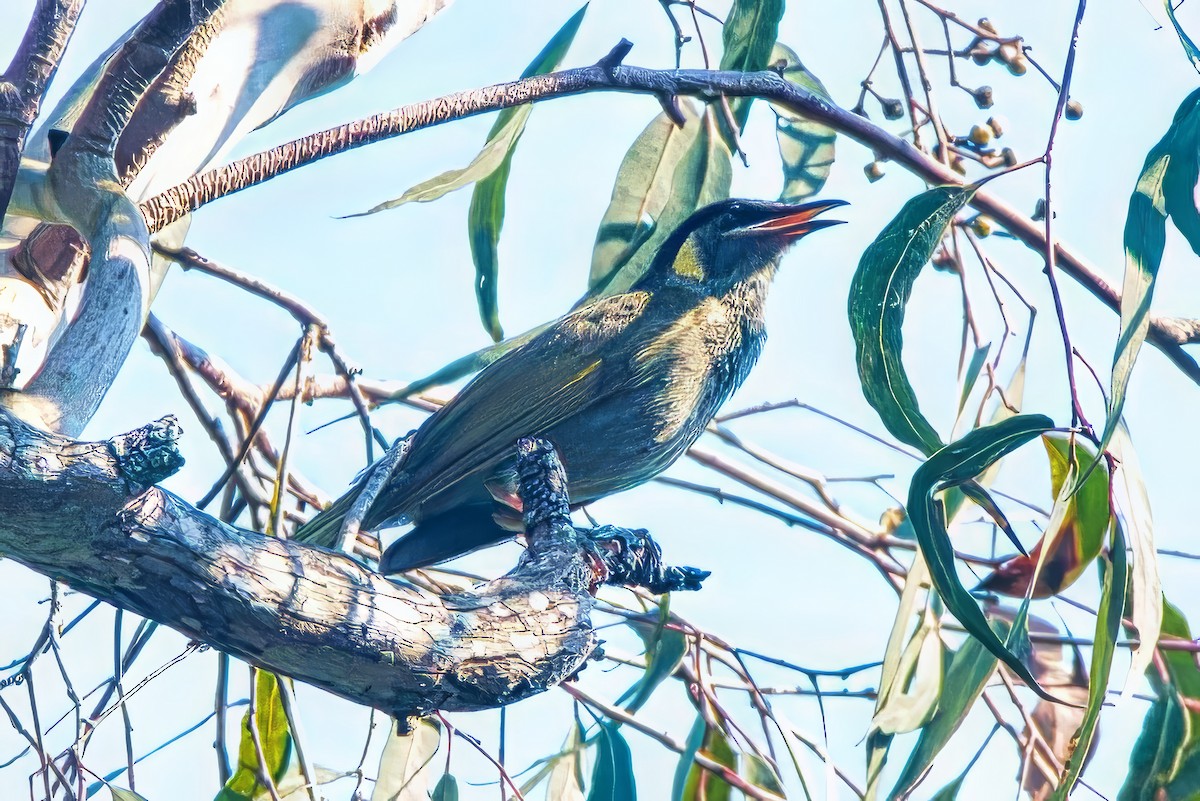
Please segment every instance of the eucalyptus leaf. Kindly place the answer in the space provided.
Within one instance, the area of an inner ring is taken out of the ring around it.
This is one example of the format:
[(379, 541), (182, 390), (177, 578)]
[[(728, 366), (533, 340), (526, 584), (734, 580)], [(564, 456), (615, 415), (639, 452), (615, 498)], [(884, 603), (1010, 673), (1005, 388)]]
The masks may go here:
[(635, 779), (633, 773), (631, 752), (627, 743), (620, 733), (618, 726), (608, 721), (600, 721), (596, 740), (596, 758), (587, 801), (636, 801), (637, 796)]
[[(1195, 189), (1197, 150), (1200, 146), (1200, 90), (1196, 90), (1183, 101), (1165, 135), (1149, 152), (1129, 201), (1124, 233), (1126, 264), (1121, 299), (1120, 332), (1114, 354), (1107, 414), (1099, 449), (1102, 453), (1108, 446), (1120, 421), (1132, 370), (1149, 328), (1149, 314), (1166, 240), (1166, 220), (1169, 213), (1196, 250), (1200, 245), (1200, 221), (1192, 195)], [(1168, 185), (1172, 188), (1170, 205), (1164, 191)]]
[(584, 801), (584, 792), (582, 758), (585, 742), (580, 726), (576, 723), (572, 725), (561, 752), (552, 760), (547, 789), (546, 801)]
[(386, 210), (390, 210), (411, 202), (428, 202), (436, 200), (453, 191), (463, 188), (492, 174), (504, 163), (510, 150), (523, 132), (525, 124), (532, 109), (532, 105), (523, 105), (510, 110), (514, 113), (498, 131), (492, 134), (476, 157), (466, 167), (449, 170), (413, 186), (398, 197), (378, 204), (368, 210), (344, 216), (350, 218), (371, 215)]
[(133, 791), (110, 785), (108, 787), (112, 797), (112, 801), (147, 801), (143, 796)]
[(902, 363), (903, 336), (902, 331), (906, 305), (916, 279), (940, 242), (948, 225), (974, 194), (975, 187), (937, 187), (910, 199), (863, 253), (851, 283), (848, 311), (855, 344), (860, 383), (866, 399), (877, 412), (888, 431), (902, 442), (919, 448), (928, 455), (942, 446), (941, 438), (923, 415)]
[[(796, 203), (815, 195), (824, 185), (829, 175), (835, 156), (836, 133), (834, 129), (785, 107), (771, 104), (776, 116), (776, 135), (781, 158), (784, 184), (779, 200), (783, 202)], [(780, 72), (785, 79), (824, 98), (830, 98), (823, 84), (805, 68), (797, 54), (787, 46), (776, 43), (770, 58), (770, 64), (786, 63)]]
[(648, 630), (643, 624), (633, 627), (646, 645), (646, 667), (640, 680), (618, 700), (632, 714), (640, 709), (662, 682), (674, 674), (688, 651), (688, 641), (686, 635), (678, 629), (666, 626), (669, 616), (669, 594), (660, 605), (657, 625)]
[(422, 718), (412, 722), (411, 729), (406, 733), (399, 733), (394, 722), (380, 758), (377, 780), (370, 801), (428, 801), (429, 766), (439, 746), (441, 738), (441, 725), (432, 719)]
[(711, 106), (699, 114), (690, 102), (681, 100), (680, 107), (686, 123), (680, 127), (664, 114), (658, 115), (634, 142), (619, 168), (610, 202), (598, 229), (589, 278), (589, 290), (582, 302), (626, 291), (644, 274), (661, 245), (675, 228), (699, 208), (728, 197), (732, 176), (730, 153), (719, 135), (714, 111)]
[(1117, 426), (1110, 449), (1118, 464), (1113, 476), (1112, 489), (1114, 504), (1128, 537), (1132, 555), (1131, 589), (1131, 608), (1127, 611), (1138, 633), (1139, 643), (1132, 653), (1124, 694), (1131, 692), (1133, 684), (1151, 664), (1163, 624), (1162, 588), (1158, 568), (1158, 556), (1154, 538), (1153, 515), (1137, 455), (1124, 422)]
[(459, 794), (457, 780), (453, 775), (446, 773), (439, 780), (430, 796), (430, 801), (459, 801)]
[[(895, 798), (905, 796), (923, 779), (936, 757), (953, 736), (996, 669), (997, 659), (982, 643), (979, 638), (972, 637), (966, 640), (960, 649), (954, 654), (946, 671), (946, 679), (937, 710), (932, 718), (924, 728), (900, 776), (888, 797)], [(1007, 622), (993, 619), (988, 627), (993, 640), (998, 642), (1010, 634)]]
[(771, 764), (756, 754), (747, 752), (743, 756), (743, 763), (742, 776), (751, 784), (782, 797), (787, 797), (779, 775)]
[[(503, 340), (503, 331), (499, 322), (497, 293), (498, 259), (498, 244), (505, 216), (505, 197), (512, 157), (523, 130), (517, 132), (499, 164), (491, 174), (477, 180), (472, 196), (468, 214), (468, 237), (476, 273), (475, 287), (480, 315), (486, 329), (495, 341)], [(564, 58), (581, 24), (587, 8), (586, 3), (560, 28), (522, 74), (521, 79), (547, 73), (556, 69)], [(502, 110), (489, 134), (489, 140), (500, 135), (506, 125), (517, 116), (519, 108), (531, 109), (532, 105)]]
[(1018, 653), (1029, 649), (1025, 622), (1028, 601), (1024, 603), (1013, 622), (1007, 642), (997, 638), (975, 600), (960, 582), (956, 573), (954, 551), (945, 524), (942, 502), (934, 496), (940, 491), (965, 483), (1007, 454), (1053, 427), (1052, 421), (1043, 415), (1018, 415), (995, 424), (976, 429), (939, 450), (916, 470), (911, 481), (907, 507), (919, 544), (928, 564), (932, 581), (946, 605), (968, 632), (993, 654), (1000, 659), (1040, 696), (1054, 702), (1060, 701), (1042, 689)]
[[(724, 48), (719, 69), (752, 72), (764, 70), (770, 62), (770, 57), (777, 38), (779, 25), (784, 9), (784, 0), (734, 0), (723, 27), (723, 42)], [(753, 98), (730, 98), (730, 108), (739, 130), (744, 129)]]
[(1098, 561), (1101, 574), (1101, 593), (1094, 636), (1087, 702), (1084, 718), (1075, 734), (1057, 787), (1051, 797), (1051, 801), (1067, 801), (1082, 770), (1094, 738), (1101, 708), (1106, 696), (1116, 644), (1127, 599), (1128, 585), (1128, 571), (1126, 561), (1126, 544), (1119, 521), (1113, 520), (1110, 524), (1111, 533), (1109, 553)]
[(1174, 0), (1164, 0), (1165, 9), (1178, 37), (1186, 55), (1196, 69), (1200, 72), (1200, 50), (1183, 28), (1176, 15), (1176, 6)]
[(287, 775), (291, 760), (293, 742), (286, 715), (282, 705), (281, 690), (276, 676), (267, 671), (257, 670), (255, 674), (255, 703), (253, 717), (263, 756), (263, 764), (261, 764), (251, 731), (251, 709), (243, 716), (237, 766), (228, 781), (216, 796), (215, 801), (252, 801), (269, 796), (269, 790), (260, 781), (260, 770), (270, 776), (277, 786)]
[[(1200, 669), (1193, 654), (1182, 651), (1162, 651), (1165, 677), (1156, 669), (1147, 670), (1146, 675), (1157, 696), (1146, 715), (1141, 733), (1131, 753), (1126, 779), (1117, 796), (1117, 801), (1138, 801), (1149, 798), (1192, 799), (1200, 792), (1200, 710)], [(1193, 641), (1187, 621), (1177, 607), (1162, 599), (1163, 633), (1180, 640)]]
[[(737, 756), (728, 739), (720, 728), (710, 725), (699, 715), (696, 726), (703, 726), (704, 730), (699, 748), (694, 750), (689, 747), (681, 758), (676, 774), (676, 791), (673, 795), (673, 801), (729, 801), (734, 788), (720, 776), (701, 767), (695, 761), (695, 754), (701, 753), (736, 773), (737, 767)], [(678, 785), (682, 773), (684, 783)]]

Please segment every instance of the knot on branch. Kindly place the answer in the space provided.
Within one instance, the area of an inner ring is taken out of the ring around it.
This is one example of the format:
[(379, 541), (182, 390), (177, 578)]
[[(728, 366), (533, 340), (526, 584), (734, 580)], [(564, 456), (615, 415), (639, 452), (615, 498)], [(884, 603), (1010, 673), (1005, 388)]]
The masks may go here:
[(120, 474), (132, 484), (147, 486), (158, 483), (178, 471), (184, 463), (184, 459), (177, 446), (182, 430), (175, 416), (169, 415), (142, 427), (107, 441), (109, 450), (116, 462)]
[(634, 530), (608, 525), (583, 531), (599, 556), (608, 573), (603, 583), (618, 585), (643, 587), (655, 594), (681, 590), (699, 590), (703, 582), (712, 572), (692, 567), (664, 565), (661, 548), (643, 528)]

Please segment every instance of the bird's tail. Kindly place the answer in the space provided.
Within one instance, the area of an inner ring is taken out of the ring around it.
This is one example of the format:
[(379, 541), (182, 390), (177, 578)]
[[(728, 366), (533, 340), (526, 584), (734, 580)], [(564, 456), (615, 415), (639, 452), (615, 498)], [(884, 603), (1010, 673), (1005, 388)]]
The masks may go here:
[(358, 492), (351, 491), (339, 498), (327, 508), (299, 527), (293, 535), (293, 540), (335, 549), (341, 546), (341, 530), (346, 516), (349, 512), (358, 496)]
[(382, 555), (379, 567), (381, 573), (390, 574), (431, 565), (498, 543), (513, 536), (513, 532), (505, 530), (498, 525), (493, 517), (494, 503), (461, 506), (419, 522), (412, 530), (391, 544)]

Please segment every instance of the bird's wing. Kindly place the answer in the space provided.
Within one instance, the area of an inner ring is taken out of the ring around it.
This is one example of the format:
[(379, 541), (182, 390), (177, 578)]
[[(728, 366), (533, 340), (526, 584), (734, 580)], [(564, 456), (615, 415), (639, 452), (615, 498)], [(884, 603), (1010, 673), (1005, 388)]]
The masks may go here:
[(402, 466), (402, 488), (372, 512), (390, 518), (413, 512), (413, 502), (431, 497), (474, 473), (490, 469), (510, 454), (519, 437), (539, 435), (594, 403), (646, 379), (647, 372), (633, 356), (639, 348), (632, 342), (617, 355), (605, 356), (606, 346), (617, 338), (630, 336), (650, 298), (648, 292), (634, 292), (605, 298), (565, 316), (523, 346), (507, 355), (476, 376), (453, 400), (435, 414), (415, 433), (409, 460)]

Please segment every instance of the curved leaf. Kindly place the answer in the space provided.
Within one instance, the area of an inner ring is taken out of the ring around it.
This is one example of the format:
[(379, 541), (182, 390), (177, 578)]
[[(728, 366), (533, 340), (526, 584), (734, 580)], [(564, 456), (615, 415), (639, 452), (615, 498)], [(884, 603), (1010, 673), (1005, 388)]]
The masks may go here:
[[(924, 724), (936, 706), (942, 680), (943, 656), (938, 615), (935, 610), (936, 594), (930, 591), (929, 572), (921, 552), (917, 550), (907, 575), (892, 630), (889, 637), (881, 670), (878, 698), (870, 727), (887, 736), (912, 731)], [(919, 610), (918, 601), (924, 605), (919, 622), (915, 630), (908, 636), (912, 615)]]
[[(983, 690), (996, 668), (997, 662), (996, 656), (985, 648), (980, 638), (971, 637), (954, 654), (946, 671), (946, 679), (937, 710), (923, 730), (900, 776), (888, 797), (893, 798), (903, 797), (924, 778), (935, 757), (950, 740)], [(1008, 622), (994, 619), (987, 628), (992, 639), (997, 642), (1011, 635)]]
[(637, 801), (636, 784), (633, 773), (631, 752), (617, 725), (607, 721), (601, 721), (596, 738), (597, 752), (587, 801)]
[(929, 567), (931, 580), (948, 608), (970, 634), (1018, 675), (1038, 695), (1051, 701), (1060, 701), (1044, 691), (1014, 649), (1028, 645), (1025, 622), (1028, 602), (1023, 603), (1013, 622), (1007, 641), (998, 638), (974, 599), (958, 579), (955, 568), (954, 551), (945, 526), (942, 502), (934, 497), (937, 492), (969, 481), (999, 459), (1053, 427), (1052, 420), (1042, 415), (1017, 415), (1001, 422), (973, 430), (960, 439), (941, 448), (916, 470), (911, 481), (907, 508), (920, 546)]
[(345, 218), (366, 216), (398, 207), (411, 202), (430, 202), (488, 176), (497, 170), (505, 160), (509, 152), (523, 132), (523, 128), (532, 109), (530, 104), (507, 110), (513, 112), (500, 129), (489, 136), (482, 149), (466, 167), (449, 170), (411, 187), (398, 197), (378, 204), (365, 211), (346, 215)]
[(439, 746), (441, 737), (441, 726), (434, 719), (422, 718), (414, 722), (407, 734), (399, 734), (394, 722), (380, 758), (377, 780), (371, 797), (372, 801), (428, 801), (429, 766)]
[(641, 708), (661, 683), (674, 674), (688, 651), (688, 641), (686, 635), (677, 628), (671, 628), (666, 625), (669, 618), (669, 594), (660, 604), (657, 626), (633, 625), (634, 630), (646, 645), (646, 665), (642, 678), (618, 700), (619, 705), (628, 701), (625, 707), (631, 714)]
[[(486, 329), (496, 342), (504, 337), (499, 321), (496, 282), (499, 268), (497, 247), (505, 216), (505, 195), (513, 153), (523, 131), (523, 123), (522, 130), (517, 132), (501, 162), (492, 173), (477, 181), (472, 195), (468, 216), (468, 236), (476, 274), (475, 288), (480, 315)], [(558, 67), (574, 39), (587, 9), (585, 3), (557, 32), (521, 75), (525, 78), (550, 72)], [(489, 135), (489, 141), (501, 131), (516, 114), (519, 109), (506, 109), (501, 111)]]
[[(729, 801), (733, 788), (724, 779), (698, 765), (695, 761), (695, 755), (700, 752), (736, 773), (737, 767), (737, 756), (721, 728), (709, 726), (701, 714), (697, 720), (676, 771), (672, 801)], [(698, 732), (700, 736), (698, 744), (694, 742)], [(693, 748), (694, 743), (699, 747)]]
[(675, 228), (699, 208), (728, 197), (732, 176), (730, 154), (717, 131), (715, 112), (710, 106), (700, 115), (689, 102), (680, 102), (686, 125), (678, 127), (664, 114), (659, 114), (634, 142), (619, 168), (611, 199), (598, 230), (589, 279), (589, 290), (583, 301), (627, 291), (644, 273), (662, 243)]
[[(1162, 651), (1166, 672), (1165, 678), (1155, 669), (1147, 670), (1146, 675), (1158, 696), (1144, 719), (1142, 732), (1131, 753), (1127, 778), (1117, 797), (1117, 801), (1137, 801), (1148, 798), (1193, 798), (1200, 790), (1200, 711), (1200, 672), (1194, 654), (1183, 651)], [(1193, 640), (1187, 621), (1177, 607), (1162, 599), (1163, 633), (1188, 642)]]
[(1164, 0), (1164, 5), (1168, 16), (1174, 28), (1186, 55), (1196, 69), (1200, 72), (1200, 50), (1191, 38), (1184, 30), (1177, 18), (1175, 10), (1175, 3), (1171, 0)]
[(888, 431), (898, 439), (929, 454), (942, 446), (941, 438), (922, 414), (913, 389), (905, 373), (902, 360), (904, 314), (914, 282), (941, 240), (948, 225), (974, 194), (975, 187), (938, 187), (910, 199), (863, 253), (852, 281), (848, 304), (849, 319), (855, 341), (860, 382), (866, 399), (877, 412)]
[[(1200, 90), (1196, 90), (1183, 101), (1165, 135), (1149, 152), (1129, 202), (1124, 234), (1126, 265), (1122, 290), (1120, 332), (1114, 355), (1107, 415), (1100, 446), (1101, 452), (1108, 447), (1121, 417), (1131, 372), (1149, 328), (1149, 313), (1165, 243), (1165, 224), (1168, 213), (1175, 214), (1174, 221), (1196, 249), (1200, 242), (1200, 222), (1192, 196), (1195, 189), (1197, 149), (1200, 145)], [(1169, 179), (1171, 202), (1169, 207), (1164, 194)]]
[(1064, 764), (1063, 772), (1050, 801), (1067, 801), (1091, 749), (1101, 708), (1106, 696), (1116, 644), (1127, 599), (1128, 583), (1128, 570), (1126, 562), (1126, 543), (1119, 521), (1110, 521), (1111, 535), (1109, 553), (1099, 561), (1101, 576), (1101, 596), (1097, 616), (1092, 654), (1087, 704), (1083, 719), (1073, 737), (1071, 749)]
[[(255, 697), (254, 720), (265, 763), (261, 766), (278, 786), (286, 774), (291, 763), (292, 739), (282, 701), (277, 677), (268, 671), (256, 670), (255, 675)], [(266, 796), (269, 790), (259, 782), (260, 761), (251, 731), (251, 709), (243, 717), (241, 738), (238, 751), (238, 764), (233, 774), (217, 795), (215, 801), (247, 801)]]
[[(1100, 553), (1110, 529), (1109, 478), (1107, 468), (1102, 461), (1064, 501), (1065, 507), (1055, 530), (1048, 528), (1029, 554), (1008, 560), (980, 582), (977, 588), (1013, 597), (1048, 598), (1072, 585)], [(1079, 464), (1088, 465), (1096, 460), (1096, 452), (1092, 446), (1071, 435), (1049, 434), (1042, 437), (1050, 463), (1052, 491), (1056, 498), (1061, 495), (1070, 471), (1072, 446)], [(1032, 588), (1030, 583), (1047, 542), (1050, 550)]]
[[(828, 126), (796, 113), (790, 109), (772, 104), (776, 117), (776, 133), (782, 164), (784, 185), (778, 200), (790, 203), (799, 202), (819, 192), (828, 178), (835, 156), (836, 131)], [(822, 83), (804, 67), (796, 53), (787, 46), (777, 43), (771, 53), (770, 64), (787, 63), (780, 73), (784, 78), (816, 94), (828, 98), (828, 93)]]
[[(584, 739), (579, 723), (574, 723), (571, 728), (562, 750), (551, 762), (546, 799), (550, 801), (584, 801), (584, 794), (582, 763), (582, 753), (584, 749)], [(526, 793), (531, 787), (522, 789)]]

